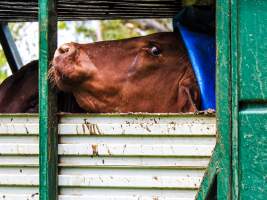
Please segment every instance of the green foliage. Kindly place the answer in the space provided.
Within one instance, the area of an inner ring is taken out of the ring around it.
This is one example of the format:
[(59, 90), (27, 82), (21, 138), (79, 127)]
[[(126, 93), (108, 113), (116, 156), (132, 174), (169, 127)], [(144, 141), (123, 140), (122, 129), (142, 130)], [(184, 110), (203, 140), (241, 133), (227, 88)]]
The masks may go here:
[[(5, 55), (2, 48), (1, 47), (0, 45), (0, 83), (5, 79), (7, 78), (8, 74), (7, 69), (4, 69), (4, 67), (8, 65), (7, 62)], [(14, 40), (18, 40), (20, 39), (19, 34), (19, 30), (23, 27), (25, 23), (9, 23), (9, 27), (12, 33), (12, 35), (14, 38)]]
[(125, 20), (103, 20), (101, 24), (101, 28), (102, 36), (104, 40), (115, 40), (122, 39), (128, 37), (133, 37), (140, 36), (140, 32), (139, 34), (134, 27), (135, 26), (130, 24)]
[(22, 30), (25, 25), (25, 22), (21, 22), (19, 23), (9, 23), (8, 25), (13, 37), (16, 42), (16, 40), (20, 40), (22, 39), (20, 35), (19, 31)]
[(65, 21), (62, 21), (58, 22), (58, 29), (61, 30), (67, 30), (68, 28), (67, 23)]
[(2, 49), (0, 49), (0, 67), (6, 64), (6, 59), (4, 53)]
[(0, 49), (0, 84), (7, 76), (7, 71), (3, 69), (3, 67), (6, 63), (6, 59), (4, 53), (2, 49)]
[(75, 29), (78, 34), (83, 34), (84, 36), (84, 37), (88, 38), (92, 38), (93, 41), (96, 41), (97, 40), (97, 36), (95, 30), (93, 28), (89, 27), (87, 27), (85, 23), (87, 22), (82, 22), (78, 24), (77, 22), (75, 25)]

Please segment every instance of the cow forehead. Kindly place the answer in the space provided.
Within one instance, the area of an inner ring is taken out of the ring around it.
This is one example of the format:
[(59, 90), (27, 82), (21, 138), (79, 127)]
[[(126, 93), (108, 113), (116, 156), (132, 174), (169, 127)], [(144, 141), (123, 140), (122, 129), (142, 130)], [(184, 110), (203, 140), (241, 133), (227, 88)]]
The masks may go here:
[[(176, 41), (178, 39), (176, 34), (171, 32), (163, 32), (161, 33), (155, 33), (147, 36), (143, 36), (134, 38), (127, 39), (124, 41), (128, 41), (137, 42), (148, 44), (151, 43), (151, 44), (155, 43), (160, 44), (171, 44)], [(123, 39), (121, 42), (123, 43)]]
[(135, 45), (136, 46), (143, 45), (151, 43), (156, 43), (161, 45), (168, 44), (173, 44), (177, 43), (178, 45), (178, 37), (176, 33), (170, 32), (162, 32), (160, 33), (156, 33), (145, 36), (134, 37), (132, 38), (128, 38), (117, 40), (113, 40), (96, 42), (92, 43), (84, 44), (76, 44), (77, 46), (84, 47), (97, 47), (101, 48), (101, 47), (105, 48), (110, 47), (127, 47), (127, 45), (131, 46)]

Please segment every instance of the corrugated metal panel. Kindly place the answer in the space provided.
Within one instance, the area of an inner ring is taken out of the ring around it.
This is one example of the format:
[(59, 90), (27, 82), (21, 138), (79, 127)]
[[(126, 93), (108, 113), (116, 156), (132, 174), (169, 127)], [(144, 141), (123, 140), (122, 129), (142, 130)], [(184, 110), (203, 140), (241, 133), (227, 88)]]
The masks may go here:
[[(38, 119), (36, 115), (0, 115), (0, 200), (38, 200), (38, 157), (37, 153), (32, 153), (32, 147), (34, 146), (38, 149)], [(28, 150), (22, 150), (24, 146)]]
[[(65, 115), (61, 117), (59, 128), (59, 200), (83, 200), (87, 199), (100, 200), (144, 200), (148, 199), (153, 200), (188, 200), (194, 198), (215, 143), (215, 117), (187, 115)], [(38, 117), (34, 116), (17, 115), (13, 117), (9, 116), (0, 116), (0, 199), (7, 200), (19, 199), (24, 200), (28, 199), (33, 200), (38, 198)]]
[[(139, 0), (135, 1), (131, 0), (122, 0), (118, 1), (110, 0), (68, 0), (57, 0), (57, 8), (58, 16), (60, 20), (78, 20), (101, 19), (107, 19), (130, 18), (144, 18), (173, 17), (181, 8), (182, 4), (180, 0)], [(15, 0), (11, 1), (1, 0), (0, 3), (0, 21), (36, 21), (38, 18), (38, 0)]]
[(215, 144), (215, 118), (211, 117), (187, 115), (97, 115), (90, 116), (80, 115), (72, 115), (61, 118), (59, 129), (60, 134), (59, 143), (59, 169), (60, 199), (65, 200), (83, 200), (87, 199), (102, 200), (143, 200), (147, 199), (152, 200), (185, 200), (194, 199), (197, 190)]

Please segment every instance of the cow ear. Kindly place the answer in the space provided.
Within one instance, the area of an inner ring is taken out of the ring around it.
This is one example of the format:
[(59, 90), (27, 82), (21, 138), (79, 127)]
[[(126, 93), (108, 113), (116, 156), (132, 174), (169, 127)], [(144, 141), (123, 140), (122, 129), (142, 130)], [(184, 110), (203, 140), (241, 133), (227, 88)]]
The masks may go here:
[(199, 110), (200, 106), (200, 98), (199, 89), (197, 85), (198, 84), (193, 84), (189, 86), (183, 86), (183, 85), (179, 87), (177, 103), (178, 105), (178, 110), (181, 112), (196, 112)]

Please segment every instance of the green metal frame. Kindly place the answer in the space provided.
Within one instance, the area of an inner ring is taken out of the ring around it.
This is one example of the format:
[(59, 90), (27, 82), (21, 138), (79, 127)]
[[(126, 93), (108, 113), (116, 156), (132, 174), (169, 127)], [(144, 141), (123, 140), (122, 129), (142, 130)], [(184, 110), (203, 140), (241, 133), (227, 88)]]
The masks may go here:
[[(55, 1), (51, 0), (39, 0), (39, 5), (40, 11), (39, 15), (40, 31), (40, 73), (39, 77), (40, 99), (40, 179), (40, 200), (57, 199), (57, 142), (56, 138), (57, 128), (57, 121), (53, 104), (55, 100), (47, 81), (47, 74), (49, 63), (52, 57), (52, 53), (55, 48), (54, 44), (56, 44), (56, 36), (51, 34), (56, 33), (56, 22)], [(220, 193), (220, 200), (230, 199), (230, 193), (229, 189), (230, 181), (230, 137), (229, 133), (231, 128), (230, 123), (230, 93), (230, 77), (224, 75), (229, 74), (230, 68), (230, 51), (229, 47), (230, 25), (229, 17), (230, 3), (226, 3), (221, 1), (217, 3), (217, 22), (219, 26), (217, 33), (217, 44), (219, 44), (217, 48), (217, 53), (221, 55), (218, 60), (217, 81), (221, 83), (217, 85), (217, 91), (222, 91), (217, 94), (217, 105), (218, 129), (221, 130), (218, 139), (218, 144), (217, 144), (203, 182), (197, 199), (205, 199), (209, 192), (210, 185), (214, 182), (215, 177), (219, 176), (218, 187), (225, 193)], [(224, 156), (224, 160), (218, 159)], [(228, 123), (228, 127), (224, 125)], [(222, 170), (218, 173), (218, 169)], [(223, 32), (218, 30), (224, 30)]]
[[(217, 70), (216, 74), (217, 80), (216, 92), (217, 104), (217, 143), (196, 199), (201, 200), (213, 198), (210, 194), (212, 186), (216, 183), (215, 194), (219, 200), (244, 199), (264, 199), (267, 195), (266, 181), (267, 167), (266, 157), (267, 153), (267, 78), (267, 33), (267, 2), (263, 0), (222, 0), (216, 1), (217, 29)], [(56, 98), (47, 80), (47, 74), (51, 58), (56, 46), (57, 23), (56, 8), (56, 0), (39, 0), (40, 47), (39, 77), (40, 149), (40, 200), (57, 200), (57, 131)], [(247, 147), (253, 146), (251, 153)]]
[(237, 26), (238, 22), (237, 17), (237, 2), (236, 0), (232, 0), (231, 11), (231, 27), (230, 25), (231, 31), (231, 74), (230, 74), (232, 79), (231, 84), (231, 91), (232, 89), (231, 96), (231, 111), (232, 111), (231, 115), (232, 119), (231, 118), (232, 123), (231, 138), (231, 156), (232, 164), (231, 168), (232, 172), (231, 174), (232, 180), (231, 187), (232, 195), (232, 199), (239, 199), (238, 190), (238, 165), (238, 116), (239, 118), (238, 112), (239, 100), (238, 96), (239, 90), (238, 92), (239, 86), (238, 88), (239, 82), (238, 84), (239, 79), (238, 74), (237, 60), (238, 55), (237, 48)]
[(51, 60), (57, 44), (57, 27), (56, 4), (56, 0), (39, 0), (39, 28), (40, 32), (39, 73), (39, 118), (40, 122), (39, 127), (39, 164), (40, 162), (39, 179), (39, 200), (55, 200), (58, 198), (57, 183), (57, 155), (58, 157), (57, 148), (57, 118), (56, 114), (57, 110), (56, 103), (57, 102), (56, 97), (52, 90), (47, 77), (49, 68), (49, 63)]
[(213, 153), (212, 157), (196, 198), (198, 200), (205, 200), (208, 196), (211, 188), (214, 183), (215, 177), (217, 182), (217, 199), (224, 200), (232, 199), (231, 196), (231, 131), (232, 127), (231, 120), (231, 96), (232, 92), (231, 89), (231, 53), (230, 49), (231, 33), (231, 6), (230, 1), (216, 1), (216, 31), (217, 59), (216, 78), (217, 76), (216, 85), (216, 94), (217, 110), (216, 114), (217, 118), (217, 144)]
[(201, 186), (197, 198), (200, 200), (209, 199), (209, 191), (216, 176), (217, 184), (217, 199), (221, 200), (230, 199), (236, 200), (239, 199), (266, 199), (267, 195), (267, 164), (266, 160), (267, 156), (267, 81), (267, 58), (266, 54), (267, 50), (267, 1), (261, 0), (229, 0), (225, 1), (217, 1), (217, 118), (218, 138), (216, 148)]
[(232, 183), (233, 199), (260, 200), (265, 200), (267, 197), (267, 110), (267, 27), (267, 0), (232, 0), (231, 48), (232, 54), (232, 108), (232, 178)]

